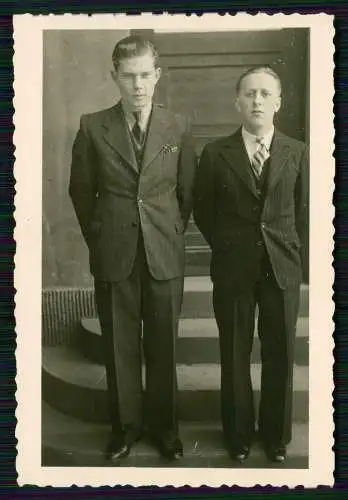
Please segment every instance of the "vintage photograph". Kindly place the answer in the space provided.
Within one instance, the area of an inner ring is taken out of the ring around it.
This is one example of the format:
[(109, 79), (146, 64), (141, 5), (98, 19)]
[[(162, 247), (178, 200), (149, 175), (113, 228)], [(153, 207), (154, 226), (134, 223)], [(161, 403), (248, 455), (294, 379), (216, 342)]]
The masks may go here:
[(41, 257), (40, 467), (52, 470), (75, 469), (105, 468), (170, 469), (199, 469), (204, 476), (204, 469), (238, 470), (309, 471), (311, 463), (310, 434), (312, 414), (310, 410), (313, 331), (310, 327), (311, 275), (312, 181), (313, 93), (312, 34), (311, 26), (258, 27), (250, 16), (250, 28), (174, 30), (149, 27), (75, 29), (68, 27), (42, 29)]

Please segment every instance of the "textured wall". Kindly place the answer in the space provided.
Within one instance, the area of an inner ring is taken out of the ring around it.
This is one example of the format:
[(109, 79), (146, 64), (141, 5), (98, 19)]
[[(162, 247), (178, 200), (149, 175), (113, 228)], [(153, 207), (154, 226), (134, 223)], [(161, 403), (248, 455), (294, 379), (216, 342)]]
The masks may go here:
[(81, 114), (95, 111), (112, 105), (119, 97), (118, 90), (110, 77), (112, 51), (118, 40), (128, 35), (128, 31), (110, 30), (81, 31), (59, 30), (49, 30), (44, 33), (43, 114), (43, 286), (57, 285), (64, 286), (91, 285), (88, 263), (88, 254), (80, 232), (68, 193), (72, 144), (78, 128)]

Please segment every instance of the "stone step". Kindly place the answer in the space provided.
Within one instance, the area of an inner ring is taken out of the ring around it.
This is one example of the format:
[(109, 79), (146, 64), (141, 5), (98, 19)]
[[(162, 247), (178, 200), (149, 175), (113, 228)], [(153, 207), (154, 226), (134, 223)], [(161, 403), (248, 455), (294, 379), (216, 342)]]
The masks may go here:
[[(210, 318), (186, 319), (182, 318), (179, 323), (179, 338), (177, 344), (177, 363), (182, 364), (209, 363), (219, 363), (220, 357), (218, 331), (215, 319)], [(82, 318), (77, 339), (78, 345), (85, 356), (93, 362), (102, 363), (103, 359), (100, 324), (98, 318)], [(299, 365), (308, 365), (309, 347), (308, 334), (309, 322), (309, 318), (299, 318), (297, 326), (297, 337), (295, 343), (295, 363)], [(257, 329), (255, 326), (255, 334), (254, 345), (251, 359), (252, 363), (257, 363), (261, 361), (260, 346), (260, 342), (257, 336)]]
[(199, 246), (206, 247), (207, 251), (209, 248), (204, 238), (201, 233), (197, 231), (198, 232), (186, 232), (185, 235), (185, 248), (189, 248), (193, 246)]
[[(105, 369), (103, 365), (93, 363), (77, 350), (66, 346), (44, 347), (42, 354), (42, 387), (43, 399), (57, 409), (72, 416), (91, 421), (108, 422), (106, 382)], [(216, 364), (179, 365), (177, 366), (178, 382), (178, 411), (179, 419), (186, 421), (190, 420), (215, 421), (220, 418), (220, 366)], [(297, 421), (308, 421), (308, 396), (309, 372), (308, 367), (294, 365), (294, 407), (293, 418)], [(260, 397), (260, 384), (261, 366), (257, 364), (251, 364), (251, 373), (255, 396), (255, 400), (257, 407)]]
[[(194, 262), (191, 264), (187, 261), (185, 267), (185, 276), (193, 277), (202, 276), (207, 276), (209, 273), (209, 263), (207, 264), (203, 263), (196, 263)], [(188, 260), (187, 255), (186, 257), (186, 261)]]
[(211, 255), (210, 250), (208, 250), (204, 247), (195, 247), (186, 247), (185, 252), (185, 276), (194, 277), (200, 276), (205, 277), (209, 276), (210, 272), (210, 267)]
[[(214, 317), (214, 313), (212, 303), (212, 283), (209, 276), (186, 276), (184, 284), (184, 297), (181, 315), (184, 318), (210, 318)], [(300, 291), (300, 300), (299, 317), (309, 317), (309, 286), (302, 283)]]
[(191, 217), (189, 221), (187, 226), (186, 233), (195, 233), (199, 232), (201, 234), (199, 230), (192, 217)]
[(194, 221), (193, 216), (191, 216), (188, 223), (186, 231), (186, 233), (197, 233), (197, 232), (201, 234), (201, 233), (196, 224)]
[[(111, 465), (104, 458), (103, 453), (109, 437), (110, 426), (87, 422), (62, 414), (43, 402), (42, 411), (42, 465), (52, 467), (66, 466), (85, 467), (106, 467)], [(237, 468), (241, 466), (231, 461), (224, 446), (221, 428), (219, 423), (186, 422), (180, 424), (180, 434), (184, 447), (184, 458), (177, 462), (167, 462), (145, 437), (134, 445), (129, 456), (122, 461), (122, 467), (184, 467), (207, 468)], [(296, 468), (308, 468), (308, 423), (293, 423), (293, 438), (288, 448), (288, 459), (284, 465), (277, 466), (267, 461), (262, 450), (257, 442), (253, 445), (250, 456), (244, 467), (253, 468), (273, 468), (277, 467)]]

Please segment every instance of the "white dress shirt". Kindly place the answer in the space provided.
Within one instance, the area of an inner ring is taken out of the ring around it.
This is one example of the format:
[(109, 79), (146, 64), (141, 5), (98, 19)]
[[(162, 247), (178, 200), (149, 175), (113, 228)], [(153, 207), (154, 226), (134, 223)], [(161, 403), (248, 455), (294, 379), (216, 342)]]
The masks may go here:
[[(242, 135), (245, 146), (250, 162), (251, 164), (255, 153), (260, 146), (258, 142), (257, 142), (260, 138), (260, 136), (257, 136), (250, 133), (242, 126)], [(274, 133), (274, 127), (273, 125), (269, 132), (262, 136), (264, 140), (264, 143), (267, 148), (268, 152), (269, 152), (273, 137)]]
[[(142, 132), (146, 132), (152, 109), (152, 104), (150, 101), (149, 105), (141, 109), (139, 116), (139, 125)], [(133, 128), (136, 122), (136, 119), (134, 115), (134, 111), (130, 110), (124, 102), (122, 102), (122, 107), (126, 121), (131, 132), (133, 131)]]

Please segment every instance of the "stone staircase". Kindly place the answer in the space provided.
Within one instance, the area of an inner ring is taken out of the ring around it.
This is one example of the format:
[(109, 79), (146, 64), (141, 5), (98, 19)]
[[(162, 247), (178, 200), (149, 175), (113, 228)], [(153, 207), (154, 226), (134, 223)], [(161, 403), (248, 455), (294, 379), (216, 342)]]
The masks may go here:
[[(44, 345), (42, 359), (42, 392), (44, 401), (42, 407), (42, 464), (49, 466), (108, 466), (102, 455), (109, 435), (105, 370), (102, 363), (100, 329), (98, 319), (83, 317), (80, 322), (74, 342), (57, 345)], [(177, 354), (178, 392), (178, 406), (181, 434), (186, 454), (183, 460), (169, 466), (188, 467), (239, 467), (229, 459), (223, 444), (220, 422), (220, 375), (218, 333), (213, 316), (211, 286), (209, 277), (185, 277), (184, 302), (180, 324)], [(288, 451), (289, 457), (286, 463), (286, 468), (308, 468), (308, 326), (308, 286), (302, 286), (300, 316), (298, 321), (295, 351), (294, 386), (294, 437)], [(168, 467), (168, 462), (158, 456), (157, 451), (143, 440), (136, 444), (128, 458), (122, 462), (122, 466), (153, 467)], [(260, 345), (255, 331), (255, 337), (251, 370), (256, 403), (259, 399), (261, 367), (260, 362)], [(267, 462), (262, 451), (256, 444), (247, 463), (246, 467), (275, 467)]]
[(209, 274), (209, 270), (211, 257), (211, 251), (201, 232), (198, 229), (191, 216), (186, 232), (185, 230), (185, 259), (186, 263), (185, 268), (185, 272), (187, 276), (204, 276)]

